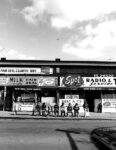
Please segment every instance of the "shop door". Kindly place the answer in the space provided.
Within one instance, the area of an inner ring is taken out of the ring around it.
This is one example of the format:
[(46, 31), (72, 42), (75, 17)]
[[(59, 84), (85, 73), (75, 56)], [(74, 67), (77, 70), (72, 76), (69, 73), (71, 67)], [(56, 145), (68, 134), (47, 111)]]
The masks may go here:
[(12, 111), (12, 90), (11, 89), (7, 89), (5, 103), (5, 110), (8, 111)]
[(85, 98), (89, 106), (89, 110), (90, 112), (94, 112), (94, 100), (96, 99), (100, 99), (101, 97), (101, 92), (96, 90), (86, 90), (85, 93)]

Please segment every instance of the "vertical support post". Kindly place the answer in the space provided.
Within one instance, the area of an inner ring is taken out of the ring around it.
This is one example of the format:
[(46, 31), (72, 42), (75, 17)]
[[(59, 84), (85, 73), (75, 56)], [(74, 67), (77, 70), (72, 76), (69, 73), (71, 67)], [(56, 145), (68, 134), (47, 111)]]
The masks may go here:
[(13, 87), (12, 94), (12, 111), (14, 111), (14, 107), (15, 99), (15, 91)]
[(58, 88), (56, 91), (56, 102), (59, 106), (60, 93)]
[(37, 104), (37, 94), (35, 90), (35, 104)]
[(6, 103), (5, 100), (6, 102), (6, 91), (7, 89), (5, 85), (4, 87), (4, 96), (3, 107), (3, 111), (5, 111), (5, 107)]

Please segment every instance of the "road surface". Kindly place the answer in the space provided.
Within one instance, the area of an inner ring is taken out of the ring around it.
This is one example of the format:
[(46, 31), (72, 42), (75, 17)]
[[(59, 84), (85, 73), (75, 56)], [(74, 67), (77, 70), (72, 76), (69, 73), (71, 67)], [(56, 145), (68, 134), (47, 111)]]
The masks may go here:
[(91, 135), (91, 133), (94, 128), (115, 126), (116, 125), (116, 121), (103, 121), (97, 120), (99, 121), (87, 120), (78, 120), (74, 121), (51, 120), (0, 120), (0, 150), (98, 150), (98, 149), (91, 139), (90, 133)]

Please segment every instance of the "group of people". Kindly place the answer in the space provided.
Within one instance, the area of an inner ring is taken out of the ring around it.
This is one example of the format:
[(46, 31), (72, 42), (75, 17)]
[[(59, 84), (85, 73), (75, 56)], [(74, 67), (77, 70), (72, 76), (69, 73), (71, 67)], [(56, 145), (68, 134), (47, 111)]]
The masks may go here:
[[(70, 102), (67, 107), (67, 112), (64, 105), (64, 103), (62, 103), (61, 107), (60, 105), (61, 116), (69, 116), (69, 115), (73, 116), (77, 116), (78, 118), (79, 113), (79, 109), (80, 109), (77, 102), (76, 104), (75, 104), (73, 108)], [(74, 111), (74, 115), (73, 113)]]
[[(35, 108), (33, 112), (33, 116), (36, 110), (38, 113), (38, 115), (42, 116), (46, 116), (51, 114), (51, 112), (54, 116), (58, 116), (60, 115), (61, 117), (70, 116), (78, 117), (79, 115), (79, 110), (80, 108), (77, 102), (73, 107), (70, 102), (67, 107), (66, 107), (63, 102), (60, 107), (57, 103), (53, 106), (55, 107), (49, 107), (49, 106), (47, 107), (45, 103), (38, 103)], [(88, 107), (88, 105), (84, 103), (83, 107), (85, 111)]]

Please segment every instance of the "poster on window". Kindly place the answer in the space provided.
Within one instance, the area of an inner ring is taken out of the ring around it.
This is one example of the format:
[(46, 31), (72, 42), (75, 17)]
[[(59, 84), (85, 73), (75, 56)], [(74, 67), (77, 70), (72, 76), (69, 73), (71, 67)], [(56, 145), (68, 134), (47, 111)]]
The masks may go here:
[(102, 99), (102, 112), (116, 112), (116, 99)]

